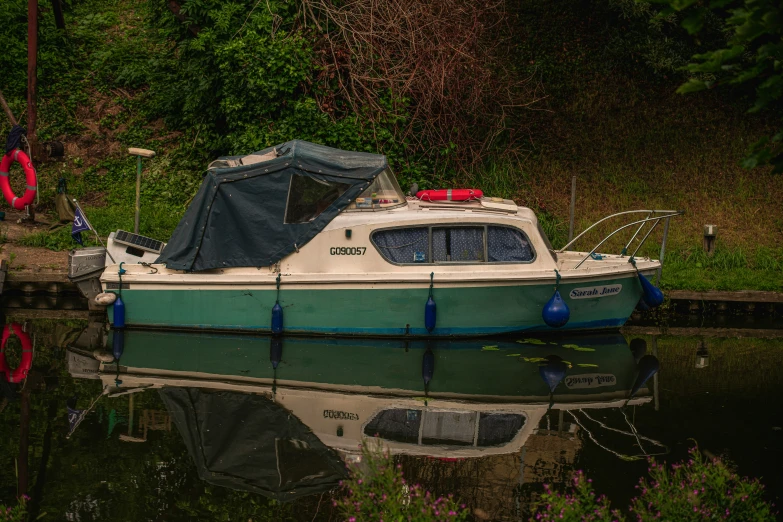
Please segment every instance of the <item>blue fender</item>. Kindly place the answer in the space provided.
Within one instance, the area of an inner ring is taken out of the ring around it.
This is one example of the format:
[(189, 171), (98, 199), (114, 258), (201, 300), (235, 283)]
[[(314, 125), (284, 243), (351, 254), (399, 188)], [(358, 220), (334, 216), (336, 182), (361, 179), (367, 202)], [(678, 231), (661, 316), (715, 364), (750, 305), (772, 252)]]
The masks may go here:
[(643, 356), (639, 361), (637, 365), (638, 370), (638, 374), (630, 393), (629, 399), (633, 397), (646, 382), (659, 371), (660, 367), (659, 361), (655, 356), (647, 354)]
[(642, 298), (647, 306), (653, 308), (660, 306), (663, 302), (664, 298), (663, 293), (656, 287), (643, 275), (639, 272), (638, 276), (643, 292)]
[(570, 317), (570, 311), (567, 305), (560, 295), (559, 291), (555, 291), (555, 292), (551, 299), (547, 302), (542, 311), (542, 318), (547, 325), (554, 328), (558, 328), (564, 326), (568, 321)]

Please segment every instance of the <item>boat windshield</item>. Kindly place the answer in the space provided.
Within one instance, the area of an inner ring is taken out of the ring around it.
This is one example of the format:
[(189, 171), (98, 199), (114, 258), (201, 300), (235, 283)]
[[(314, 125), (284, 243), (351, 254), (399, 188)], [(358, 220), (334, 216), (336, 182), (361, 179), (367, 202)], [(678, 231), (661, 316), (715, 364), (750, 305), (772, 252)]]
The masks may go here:
[(353, 201), (346, 209), (350, 211), (355, 210), (357, 211), (368, 210), (372, 211), (392, 208), (406, 204), (406, 198), (391, 170), (387, 169), (378, 175), (368, 188)]

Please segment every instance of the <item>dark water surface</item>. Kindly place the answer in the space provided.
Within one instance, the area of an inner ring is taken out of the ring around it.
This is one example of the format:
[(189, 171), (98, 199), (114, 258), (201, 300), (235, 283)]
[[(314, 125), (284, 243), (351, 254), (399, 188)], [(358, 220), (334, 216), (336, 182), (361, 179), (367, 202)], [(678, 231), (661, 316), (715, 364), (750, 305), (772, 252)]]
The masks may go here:
[[(669, 462), (685, 459), (691, 445), (732, 462), (740, 474), (761, 478), (770, 500), (780, 506), (783, 484), (783, 338), (722, 338), (705, 335), (687, 337), (608, 334), (535, 339), (522, 336), (503, 339), (425, 342), (249, 337), (130, 330), (119, 336), (83, 319), (42, 319), (11, 310), (5, 322), (22, 324), (35, 348), (33, 367), (23, 387), (3, 382), (3, 406), (0, 421), (0, 502), (13, 502), (19, 491), (31, 496), (32, 519), (85, 521), (202, 520), (340, 520), (331, 503), (346, 460), (354, 460), (362, 432), (388, 438), (406, 475), (436, 493), (453, 493), (498, 521), (527, 519), (530, 504), (547, 484), (564, 486), (575, 470), (584, 470), (598, 492), (607, 494), (615, 507), (627, 507), (639, 478), (646, 475), (645, 455), (659, 453)], [(621, 408), (634, 384), (642, 351), (629, 348), (636, 337), (660, 360), (660, 373), (645, 384), (626, 408)], [(552, 397), (539, 371), (541, 360), (554, 354), (572, 365)], [(100, 366), (91, 355), (95, 349), (120, 349), (120, 363)], [(20, 341), (12, 336), (5, 354), (11, 367), (20, 363)], [(639, 446), (629, 424), (643, 437)], [(425, 391), (424, 376), (432, 377)]]

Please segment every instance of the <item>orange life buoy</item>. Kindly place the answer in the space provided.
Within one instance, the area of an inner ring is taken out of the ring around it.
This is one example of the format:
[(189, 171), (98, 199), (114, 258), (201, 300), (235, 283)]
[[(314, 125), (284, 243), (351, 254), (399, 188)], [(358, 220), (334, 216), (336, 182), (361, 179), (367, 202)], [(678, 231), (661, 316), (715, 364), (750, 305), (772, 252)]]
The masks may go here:
[[(2, 339), (0, 346), (0, 372), (5, 373), (7, 381), (11, 383), (18, 383), (24, 380), (32, 366), (33, 356), (33, 347), (29, 336), (17, 322), (10, 324), (6, 324), (3, 330)], [(5, 358), (5, 351), (8, 338), (13, 334), (20, 338), (22, 346), (22, 352), (21, 361), (19, 367), (14, 370), (9, 367)]]
[(426, 201), (464, 201), (477, 200), (483, 198), (483, 192), (478, 189), (441, 189), (439, 190), (423, 190), (418, 192), (416, 196), (419, 200)]
[[(37, 179), (36, 172), (30, 159), (25, 152), (19, 149), (16, 149), (4, 155), (0, 164), (0, 187), (6, 200), (14, 209), (21, 210), (33, 203), (37, 192)], [(10, 166), (15, 161), (19, 162), (23, 169), (25, 174), (26, 184), (26, 189), (23, 197), (19, 198), (15, 195), (10, 185)]]

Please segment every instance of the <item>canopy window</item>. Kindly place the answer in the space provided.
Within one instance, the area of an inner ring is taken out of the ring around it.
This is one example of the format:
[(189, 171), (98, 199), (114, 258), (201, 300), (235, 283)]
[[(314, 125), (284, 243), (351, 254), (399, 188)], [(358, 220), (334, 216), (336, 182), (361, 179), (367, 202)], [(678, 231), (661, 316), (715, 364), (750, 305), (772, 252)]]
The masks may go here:
[(386, 169), (372, 182), (368, 188), (364, 191), (348, 206), (347, 210), (351, 211), (356, 210), (360, 211), (365, 210), (383, 210), (400, 206), (407, 204), (406, 198), (391, 170)]
[(291, 178), (286, 211), (285, 223), (304, 223), (312, 221), (338, 200), (341, 195), (351, 186), (344, 183), (326, 181), (295, 174)]

